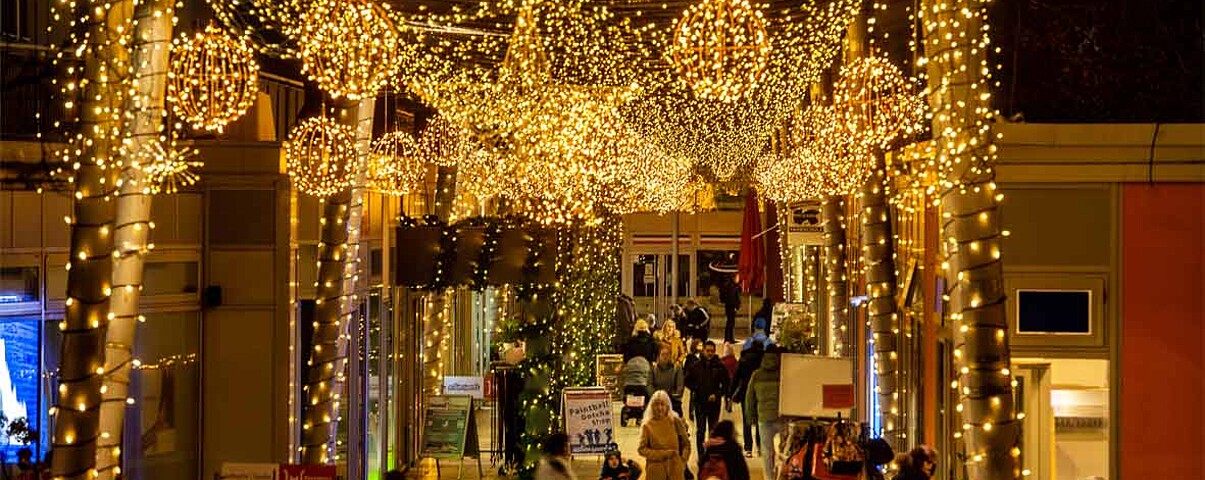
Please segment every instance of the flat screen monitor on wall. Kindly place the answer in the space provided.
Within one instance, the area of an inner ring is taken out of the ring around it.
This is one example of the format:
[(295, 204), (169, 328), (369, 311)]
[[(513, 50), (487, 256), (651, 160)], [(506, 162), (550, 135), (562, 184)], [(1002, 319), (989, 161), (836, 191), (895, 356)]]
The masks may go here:
[(1017, 290), (1017, 334), (1087, 335), (1091, 335), (1091, 290)]

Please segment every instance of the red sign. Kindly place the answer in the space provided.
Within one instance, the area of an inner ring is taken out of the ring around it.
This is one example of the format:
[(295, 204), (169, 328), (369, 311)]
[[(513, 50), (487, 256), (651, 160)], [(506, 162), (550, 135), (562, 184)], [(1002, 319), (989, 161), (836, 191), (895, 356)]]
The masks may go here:
[(332, 465), (302, 465), (280, 464), (280, 480), (336, 480), (336, 467)]
[(854, 407), (856, 402), (854, 385), (850, 384), (830, 385), (826, 384), (822, 386), (822, 400), (824, 409), (844, 409)]

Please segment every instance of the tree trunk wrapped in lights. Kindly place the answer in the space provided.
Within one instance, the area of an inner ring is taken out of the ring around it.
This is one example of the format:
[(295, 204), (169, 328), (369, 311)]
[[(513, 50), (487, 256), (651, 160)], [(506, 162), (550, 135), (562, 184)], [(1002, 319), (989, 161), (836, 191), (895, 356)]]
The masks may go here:
[[(334, 461), (334, 450), (342, 391), (345, 377), (347, 342), (350, 336), (348, 326), (358, 307), (359, 245), (364, 179), (364, 168), (356, 168), (352, 186), (325, 199), (321, 224), (321, 235), (318, 252), (319, 262), (313, 345), (305, 387), (306, 399), (303, 406), (302, 462), (308, 464), (325, 464)], [(364, 98), (356, 108), (342, 108), (337, 119), (344, 124), (354, 124), (356, 129), (357, 162), (363, 166), (370, 148), (375, 98)]]
[(1006, 298), (1000, 256), (1002, 233), (999, 219), (998, 194), (994, 181), (995, 139), (990, 128), (995, 113), (990, 104), (990, 67), (987, 16), (990, 0), (947, 0), (929, 3), (922, 9), (929, 80), (929, 101), (932, 111), (935, 157), (941, 176), (942, 239), (946, 255), (945, 268), (951, 319), (959, 325), (955, 332), (955, 354), (960, 373), (956, 386), (959, 394), (970, 478), (987, 480), (1010, 479), (1021, 477), (1019, 462), (1020, 421), (1015, 415), (1006, 314)]
[(891, 214), (884, 188), (884, 165), (882, 153), (876, 153), (874, 172), (862, 188), (859, 197), (862, 211), (861, 220), (861, 251), (868, 298), (867, 302), (869, 323), (873, 338), (874, 366), (877, 383), (876, 391), (882, 428), (882, 437), (897, 448), (901, 446), (897, 438), (899, 425), (899, 365), (898, 352), (900, 329), (896, 300), (896, 274), (894, 254), (894, 241), (891, 223)]
[(121, 448), (135, 334), (142, 283), (144, 257), (148, 249), (148, 236), (153, 225), (150, 218), (152, 199), (148, 189), (147, 178), (140, 165), (132, 164), (139, 158), (141, 150), (160, 138), (163, 123), (165, 95), (172, 28), (173, 4), (172, 0), (141, 0), (134, 9), (134, 40), (131, 61), (133, 65), (133, 95), (126, 99), (125, 131), (128, 138), (121, 175), (122, 180), (115, 203), (115, 224), (113, 230), (114, 250), (110, 307), (111, 316), (105, 334), (105, 363), (103, 379), (103, 399), (99, 415), (100, 436), (96, 452), (96, 466), (101, 480), (115, 479), (121, 472)]
[(847, 263), (845, 247), (846, 242), (845, 199), (841, 196), (828, 196), (822, 200), (822, 220), (828, 303), (828, 327), (829, 333), (828, 352), (830, 356), (843, 357), (852, 353), (848, 351), (849, 336), (849, 299), (847, 277)]
[(64, 320), (60, 323), (62, 342), (58, 376), (59, 385), (57, 401), (52, 411), (55, 423), (52, 447), (55, 452), (51, 467), (53, 478), (88, 480), (95, 478), (96, 456), (104, 368), (102, 332), (109, 316), (113, 260), (113, 240), (114, 202), (110, 201), (114, 190), (122, 103), (128, 84), (126, 61), (129, 54), (120, 35), (128, 26), (132, 13), (129, 4), (95, 0), (79, 5), (77, 24), (82, 36), (72, 35), (78, 49), (69, 49), (83, 58), (82, 78), (77, 84), (69, 79), (65, 94), (79, 93), (77, 109), (68, 108), (70, 113), (78, 113), (79, 129), (73, 145), (75, 156), (67, 163), (75, 165), (72, 181), (75, 201), (73, 206)]

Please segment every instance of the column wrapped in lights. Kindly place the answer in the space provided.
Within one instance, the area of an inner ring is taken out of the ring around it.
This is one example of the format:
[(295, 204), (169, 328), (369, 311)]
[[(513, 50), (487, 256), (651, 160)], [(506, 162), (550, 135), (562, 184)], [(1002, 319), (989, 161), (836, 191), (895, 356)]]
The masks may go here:
[(879, 412), (882, 428), (882, 437), (898, 449), (901, 445), (898, 440), (900, 424), (899, 397), (899, 350), (900, 324), (896, 298), (897, 289), (894, 246), (891, 221), (891, 213), (883, 185), (884, 175), (881, 159), (877, 170), (865, 184), (858, 198), (862, 212), (860, 237), (863, 274), (865, 279), (867, 292), (867, 313), (873, 344), (873, 356)]
[(109, 320), (113, 261), (114, 192), (119, 163), (119, 143), (124, 94), (129, 90), (126, 39), (121, 35), (130, 28), (132, 6), (119, 2), (92, 0), (80, 4), (70, 32), (71, 47), (60, 52), (60, 59), (69, 56), (82, 63), (82, 78), (62, 81), (68, 116), (78, 118), (78, 131), (63, 158), (72, 168), (70, 181), (74, 192), (73, 214), (66, 219), (71, 225), (65, 311), (60, 327), (62, 334), (61, 360), (59, 364), (57, 402), (50, 412), (55, 418), (52, 446), (55, 452), (51, 466), (53, 478), (88, 480), (95, 479), (100, 406), (102, 402), (102, 376), (105, 372), (101, 333)]
[(822, 223), (824, 243), (824, 257), (828, 303), (828, 355), (836, 357), (845, 357), (852, 353), (849, 348), (849, 291), (847, 270), (846, 237), (845, 196), (826, 196), (822, 201)]
[(367, 98), (359, 102), (358, 108), (351, 107), (339, 108), (337, 123), (350, 134), (352, 124), (356, 125), (353, 138), (351, 165), (354, 175), (348, 186), (324, 198), (319, 247), (313, 349), (310, 353), (309, 374), (304, 387), (306, 399), (303, 405), (303, 423), (301, 453), (302, 462), (308, 464), (324, 464), (335, 461), (335, 442), (346, 367), (346, 347), (351, 334), (348, 329), (358, 304), (359, 264), (359, 243), (365, 168), (358, 168), (358, 164), (366, 161), (369, 153), (375, 99)]
[(987, 0), (927, 1), (922, 11), (926, 56), (920, 63), (928, 66), (928, 102), (933, 112), (932, 126), (940, 184), (941, 233), (946, 257), (942, 265), (946, 275), (950, 315), (955, 324), (955, 358), (960, 374), (952, 386), (958, 392), (963, 423), (962, 437), (965, 441), (970, 478), (989, 480), (1014, 479), (1022, 476), (1019, 460), (1020, 420), (1015, 412), (1006, 311), (1006, 297), (1000, 257), (1002, 235), (998, 203), (1002, 197), (994, 184), (995, 139), (991, 126), (996, 113), (991, 106), (989, 40), (987, 14), (991, 2)]
[(102, 379), (102, 401), (99, 414), (99, 438), (96, 449), (96, 466), (99, 480), (110, 480), (121, 476), (121, 447), (124, 436), (124, 424), (133, 358), (136, 325), (142, 318), (138, 313), (143, 281), (144, 256), (153, 246), (148, 240), (154, 224), (151, 220), (152, 192), (162, 187), (162, 179), (158, 182), (143, 169), (164, 162), (162, 146), (166, 88), (174, 13), (172, 0), (141, 0), (135, 5), (132, 53), (131, 57), (133, 88), (126, 100), (124, 126), (126, 136), (119, 187), (115, 201), (114, 248), (109, 320), (104, 342), (104, 373)]

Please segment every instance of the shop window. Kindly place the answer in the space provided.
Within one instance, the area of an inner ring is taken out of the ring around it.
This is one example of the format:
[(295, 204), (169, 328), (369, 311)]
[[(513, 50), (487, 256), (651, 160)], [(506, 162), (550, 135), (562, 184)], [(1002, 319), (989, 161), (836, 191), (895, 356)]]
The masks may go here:
[(146, 322), (139, 325), (134, 353), (140, 364), (131, 377), (130, 394), (138, 408), (127, 410), (124, 445), (126, 467), (125, 478), (129, 480), (163, 480), (199, 478), (198, 451), (200, 408), (200, 313), (194, 312), (148, 313)]
[(36, 266), (26, 267), (0, 267), (0, 305), (30, 302), (37, 302), (40, 298), (39, 272)]
[(1036, 290), (1018, 290), (1018, 334), (1091, 334), (1091, 291), (1086, 290), (1066, 291)]
[(143, 295), (165, 295), (194, 294), (198, 293), (198, 287), (199, 279), (197, 262), (188, 261), (182, 262), (145, 263), (143, 277)]
[(40, 439), (26, 444), (21, 436), (0, 435), (5, 441), (0, 444), (0, 454), (9, 459), (15, 459), (17, 451), (22, 448), (30, 448), (39, 459), (48, 444), (46, 436), (44, 408), (40, 408), (41, 391), (39, 387), (39, 363), (41, 335), (39, 317), (0, 317), (0, 412), (3, 416), (3, 431), (7, 431), (13, 424), (22, 423), (39, 434)]

